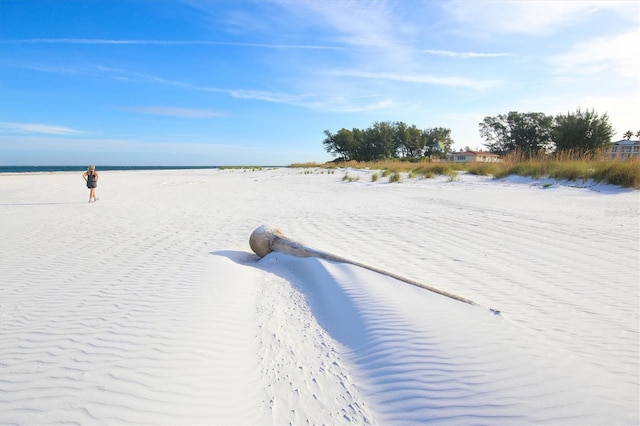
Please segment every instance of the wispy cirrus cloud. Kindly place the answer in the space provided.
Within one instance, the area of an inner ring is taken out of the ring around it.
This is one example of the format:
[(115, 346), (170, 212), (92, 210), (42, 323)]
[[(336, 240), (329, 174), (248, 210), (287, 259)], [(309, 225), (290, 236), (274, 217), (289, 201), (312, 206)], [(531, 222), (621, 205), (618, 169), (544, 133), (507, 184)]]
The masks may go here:
[(334, 50), (341, 49), (341, 46), (302, 44), (275, 44), (263, 43), (243, 42), (200, 40), (155, 40), (133, 39), (87, 39), (65, 38), (36, 38), (32, 39), (2, 40), (0, 44), (66, 44), (89, 45), (135, 45), (158, 46), (194, 46), (198, 45), (207, 46), (223, 46), (257, 48), (284, 49), (321, 49)]
[(407, 21), (400, 22), (398, 15), (394, 8), (394, 4), (386, 1), (365, 2), (357, 1), (325, 2), (290, 2), (284, 1), (279, 3), (287, 12), (299, 17), (304, 17), (303, 22), (315, 22), (323, 28), (331, 30), (332, 38), (347, 45), (386, 48), (393, 50), (404, 50), (406, 43), (404, 39), (411, 27)]
[(87, 133), (82, 131), (64, 126), (34, 123), (0, 122), (0, 128), (6, 131), (15, 133), (36, 134), (63, 135), (77, 135)]
[(244, 99), (257, 100), (275, 103), (279, 103), (293, 105), (300, 105), (304, 103), (304, 100), (310, 97), (307, 95), (299, 95), (288, 93), (273, 91), (242, 89), (232, 89), (227, 91), (230, 96), (239, 99)]
[[(114, 80), (154, 84), (168, 86), (190, 91), (221, 93), (237, 99), (253, 100), (300, 106), (309, 107), (310, 95), (296, 94), (274, 91), (250, 89), (242, 89), (224, 88), (195, 84), (188, 82), (164, 78), (153, 75), (120, 68), (108, 67), (98, 65), (75, 67), (67, 66), (63, 67), (27, 64), (22, 67), (41, 72), (87, 75)], [(226, 116), (219, 111), (170, 107), (153, 106), (151, 107), (131, 107), (123, 108), (129, 111), (146, 114), (196, 118), (205, 118)]]
[[(381, 110), (395, 106), (399, 103), (387, 96), (376, 96), (377, 100), (371, 102), (362, 100), (362, 94), (355, 93), (349, 96), (325, 93), (319, 95), (313, 92), (290, 92), (284, 91), (217, 87), (164, 78), (153, 75), (120, 68), (106, 67), (99, 65), (76, 67), (64, 67), (29, 65), (23, 65), (26, 68), (43, 72), (79, 74), (122, 81), (145, 83), (169, 86), (189, 91), (221, 93), (236, 99), (248, 100), (295, 106), (311, 110), (338, 112), (359, 112)], [(382, 73), (351, 71), (330, 71), (324, 74), (331, 76), (354, 78), (361, 78), (369, 80), (380, 79), (407, 83), (440, 85), (456, 87), (471, 88), (475, 90), (483, 90), (491, 88), (500, 83), (486, 80), (476, 80), (459, 77), (441, 77), (425, 75)], [(125, 110), (136, 113), (198, 119), (220, 117), (226, 117), (225, 113), (211, 110), (157, 106), (124, 107)]]
[(28, 63), (26, 64), (17, 64), (22, 68), (35, 71), (49, 73), (82, 75), (105, 79), (121, 81), (144, 83), (148, 83), (171, 86), (191, 90), (199, 90), (215, 92), (225, 92), (228, 90), (209, 87), (205, 88), (181, 81), (165, 79), (151, 74), (134, 71), (128, 69), (109, 66), (105, 66), (97, 64), (93, 65), (66, 65), (62, 66), (46, 64), (45, 65)]
[(631, 20), (638, 21), (638, 8), (636, 2), (595, 0), (589, 1), (520, 1), (476, 2), (456, 0), (443, 4), (443, 8), (454, 21), (463, 28), (468, 28), (472, 31), (499, 33), (527, 34), (536, 36), (552, 34), (577, 23), (585, 21), (600, 11), (605, 10), (610, 10), (619, 14), (623, 20)]
[(636, 29), (619, 35), (596, 38), (575, 44), (567, 52), (549, 57), (547, 61), (555, 67), (554, 71), (555, 75), (586, 75), (600, 73), (618, 73), (624, 76), (632, 78), (638, 81), (638, 57), (640, 57), (640, 30)]
[(296, 94), (270, 91), (254, 90), (232, 90), (228, 92), (234, 98), (260, 101), (278, 104), (290, 105), (312, 110), (350, 113), (357, 112), (374, 111), (388, 108), (394, 105), (394, 102), (388, 98), (377, 100), (380, 97), (374, 97), (374, 102), (367, 98), (363, 100), (361, 97), (337, 96), (320, 96), (310, 93)]
[(202, 109), (156, 106), (150, 106), (148, 107), (126, 107), (125, 110), (132, 112), (144, 114), (165, 116), (181, 118), (189, 118), (196, 119), (213, 118), (224, 117), (228, 115), (218, 111)]
[(511, 53), (495, 53), (473, 52), (461, 52), (457, 51), (441, 50), (426, 49), (421, 52), (427, 53), (438, 56), (458, 58), (466, 59), (467, 58), (487, 58), (502, 57), (511, 56)]
[(477, 90), (484, 90), (493, 88), (499, 86), (501, 82), (494, 80), (480, 80), (463, 77), (450, 76), (445, 77), (426, 74), (406, 74), (386, 72), (372, 72), (353, 70), (340, 70), (334, 71), (330, 74), (358, 78), (388, 80), (407, 83), (426, 84), (465, 88)]
[[(276, 2), (282, 9), (284, 15), (293, 17), (292, 22), (311, 23), (323, 37), (348, 49), (350, 54), (347, 60), (355, 66), (366, 67), (381, 66), (380, 58), (384, 57), (384, 67), (391, 69), (411, 69), (419, 67), (419, 60), (416, 56), (415, 42), (422, 39), (422, 23), (415, 19), (412, 14), (407, 12), (402, 2), (388, 1), (356, 1), (348, 0), (336, 2), (313, 1), (294, 2), (284, 0)], [(412, 2), (410, 9), (417, 12), (426, 6), (421, 2)], [(306, 28), (297, 28), (300, 33), (306, 32)]]

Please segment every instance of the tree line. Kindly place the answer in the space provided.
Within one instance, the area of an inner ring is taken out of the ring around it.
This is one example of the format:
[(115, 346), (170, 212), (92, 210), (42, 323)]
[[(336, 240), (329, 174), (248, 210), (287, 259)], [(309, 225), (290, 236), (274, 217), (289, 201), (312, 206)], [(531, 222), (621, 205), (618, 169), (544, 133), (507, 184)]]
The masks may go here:
[(444, 157), (451, 152), (453, 142), (450, 129), (441, 127), (420, 129), (413, 125), (408, 125), (403, 122), (387, 122), (374, 122), (369, 128), (363, 129), (354, 128), (350, 130), (343, 128), (334, 133), (328, 130), (324, 130), (325, 138), (323, 142), (325, 150), (335, 156), (340, 160), (372, 161), (392, 158), (417, 159), (428, 157)]
[(517, 151), (526, 157), (534, 156), (556, 152), (570, 151), (576, 154), (586, 154), (594, 152), (610, 144), (614, 131), (607, 114), (599, 115), (593, 110), (582, 110), (578, 108), (575, 112), (560, 114), (554, 117), (543, 113), (521, 113), (513, 111), (507, 114), (485, 117), (483, 121), (479, 124), (481, 136), (487, 141), (486, 145), (491, 152), (502, 155)]
[[(479, 125), (480, 136), (486, 141), (485, 145), (490, 152), (500, 155), (505, 155), (516, 151), (525, 157), (529, 157), (557, 152), (570, 151), (575, 154), (586, 154), (595, 152), (611, 143), (614, 131), (607, 114), (598, 114), (593, 110), (578, 110), (553, 116), (538, 112), (522, 113), (515, 111), (495, 116), (486, 116)], [(410, 126), (403, 122), (375, 122), (367, 129), (341, 129), (334, 134), (328, 130), (323, 131), (326, 137), (323, 141), (325, 150), (341, 160), (369, 161), (393, 158), (415, 159), (428, 158), (443, 158), (452, 152), (451, 130), (443, 127), (420, 129), (414, 125)], [(628, 130), (624, 135), (628, 140), (633, 134)], [(640, 131), (635, 135), (640, 137)]]

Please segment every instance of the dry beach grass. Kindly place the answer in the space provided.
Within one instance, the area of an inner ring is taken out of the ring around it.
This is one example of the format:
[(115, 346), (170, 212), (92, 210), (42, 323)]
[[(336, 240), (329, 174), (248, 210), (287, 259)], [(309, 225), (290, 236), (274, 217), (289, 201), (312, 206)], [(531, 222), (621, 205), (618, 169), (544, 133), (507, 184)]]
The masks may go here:
[[(416, 162), (412, 161), (390, 160), (367, 162), (350, 161), (320, 164), (314, 164), (315, 167), (342, 168), (355, 168), (407, 173), (416, 177), (432, 177), (438, 175), (452, 176), (461, 171), (484, 176), (493, 176), (497, 178), (503, 178), (513, 175), (530, 177), (537, 179), (548, 177), (555, 180), (584, 181), (590, 180), (625, 187), (640, 189), (640, 157), (623, 160), (614, 160), (604, 159), (602, 152), (595, 155), (586, 155), (564, 152), (552, 156), (542, 155), (531, 158), (526, 158), (516, 153), (505, 157), (501, 162), (489, 163), (462, 163), (442, 162), (425, 160)], [(310, 163), (293, 164), (292, 167), (311, 167)]]

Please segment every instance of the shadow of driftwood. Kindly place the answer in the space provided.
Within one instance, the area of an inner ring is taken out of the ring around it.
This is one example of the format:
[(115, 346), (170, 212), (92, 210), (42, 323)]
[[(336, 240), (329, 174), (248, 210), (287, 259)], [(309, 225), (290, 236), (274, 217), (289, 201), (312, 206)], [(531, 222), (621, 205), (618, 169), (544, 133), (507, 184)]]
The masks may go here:
[(210, 252), (211, 255), (225, 257), (233, 261), (238, 264), (242, 265), (255, 267), (259, 269), (263, 269), (258, 266), (259, 257), (253, 253), (241, 251), (227, 250), (221, 250), (219, 251)]

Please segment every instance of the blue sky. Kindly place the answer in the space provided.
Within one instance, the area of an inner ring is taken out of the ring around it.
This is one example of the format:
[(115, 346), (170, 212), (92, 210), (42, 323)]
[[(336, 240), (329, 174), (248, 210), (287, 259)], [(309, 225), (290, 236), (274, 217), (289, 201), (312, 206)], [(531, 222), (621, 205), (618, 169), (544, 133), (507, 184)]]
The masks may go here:
[(515, 111), (555, 115), (582, 108), (608, 114), (619, 139), (626, 130), (640, 131), (638, 104), (640, 97), (640, 2), (520, 1), (365, 1), (85, 0), (0, 0), (0, 165), (277, 165), (333, 159), (322, 147), (324, 129), (366, 128), (376, 121), (403, 121), (421, 128), (450, 127), (455, 148), (484, 148), (477, 127), (484, 117)]

